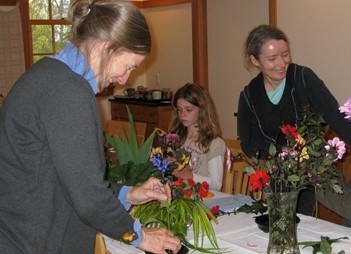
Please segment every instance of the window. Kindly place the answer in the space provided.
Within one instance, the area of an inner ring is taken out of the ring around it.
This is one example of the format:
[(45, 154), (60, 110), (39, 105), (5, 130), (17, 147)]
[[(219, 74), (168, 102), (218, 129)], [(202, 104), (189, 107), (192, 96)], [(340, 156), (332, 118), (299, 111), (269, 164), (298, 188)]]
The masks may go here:
[(66, 17), (68, 9), (71, 0), (29, 0), (29, 40), (31, 40), (29, 51), (31, 54), (31, 63), (33, 63), (45, 56), (51, 56), (59, 52), (68, 42), (71, 29), (70, 24)]

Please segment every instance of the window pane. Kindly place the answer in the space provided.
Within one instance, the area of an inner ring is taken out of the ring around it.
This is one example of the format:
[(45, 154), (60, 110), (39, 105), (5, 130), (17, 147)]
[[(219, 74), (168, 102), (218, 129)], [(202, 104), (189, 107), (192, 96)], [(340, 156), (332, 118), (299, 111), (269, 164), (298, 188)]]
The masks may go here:
[(49, 19), (49, 1), (51, 0), (29, 0), (29, 9), (30, 19)]
[(33, 54), (39, 54), (37, 53), (46, 54), (53, 54), (52, 35), (52, 26), (48, 25), (33, 25), (32, 28), (32, 32), (33, 50)]
[(67, 25), (55, 25), (54, 28), (55, 34), (54, 32), (55, 40), (55, 53), (59, 52), (65, 46), (69, 40), (70, 30), (71, 32), (71, 26)]
[(52, 19), (67, 19), (68, 8), (70, 3), (70, 0), (53, 0), (52, 6), (53, 8), (53, 15)]

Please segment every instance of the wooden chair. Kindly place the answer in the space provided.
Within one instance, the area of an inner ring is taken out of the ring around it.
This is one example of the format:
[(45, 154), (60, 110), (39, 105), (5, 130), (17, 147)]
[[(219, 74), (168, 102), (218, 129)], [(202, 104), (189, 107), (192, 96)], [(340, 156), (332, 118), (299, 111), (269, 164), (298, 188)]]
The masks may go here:
[(110, 254), (112, 253), (107, 250), (103, 236), (99, 233), (97, 233), (96, 236), (95, 243), (95, 247), (94, 254)]
[(221, 191), (230, 194), (239, 194), (250, 195), (258, 201), (262, 196), (262, 192), (258, 192), (252, 193), (249, 187), (249, 178), (248, 174), (244, 170), (244, 168), (249, 165), (244, 156), (240, 146), (240, 141), (236, 139), (225, 139), (225, 143), (230, 150), (232, 154), (232, 164), (230, 170), (228, 170), (225, 165), (223, 180), (223, 185)]
[[(105, 130), (109, 135), (113, 136), (117, 135), (118, 137), (122, 137), (124, 134), (129, 140), (129, 122), (127, 121), (110, 120), (106, 120), (105, 125)], [(136, 132), (137, 136), (137, 140), (139, 145), (142, 144), (145, 140), (145, 136), (146, 132), (147, 124), (142, 122), (134, 122)]]

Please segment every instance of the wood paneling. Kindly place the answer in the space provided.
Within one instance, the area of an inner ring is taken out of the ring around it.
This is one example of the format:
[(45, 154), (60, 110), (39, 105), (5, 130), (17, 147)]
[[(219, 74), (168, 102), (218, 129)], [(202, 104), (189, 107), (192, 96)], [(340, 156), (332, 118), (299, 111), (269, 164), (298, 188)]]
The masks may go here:
[(178, 4), (189, 3), (192, 1), (190, 0), (148, 0), (146, 1), (132, 1), (133, 3), (134, 4), (140, 8), (149, 8), (165, 6)]
[(0, 6), (15, 6), (17, 2), (17, 0), (0, 0)]

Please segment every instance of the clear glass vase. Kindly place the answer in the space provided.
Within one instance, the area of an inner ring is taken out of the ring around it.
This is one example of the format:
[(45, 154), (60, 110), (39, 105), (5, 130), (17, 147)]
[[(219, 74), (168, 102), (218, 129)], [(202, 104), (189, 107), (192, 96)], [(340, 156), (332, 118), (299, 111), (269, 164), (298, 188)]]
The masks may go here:
[(297, 237), (296, 209), (296, 205), (299, 191), (293, 191), (291, 192), (265, 193), (266, 198), (268, 207), (269, 217), (269, 241), (267, 251), (268, 254), (300, 254)]

